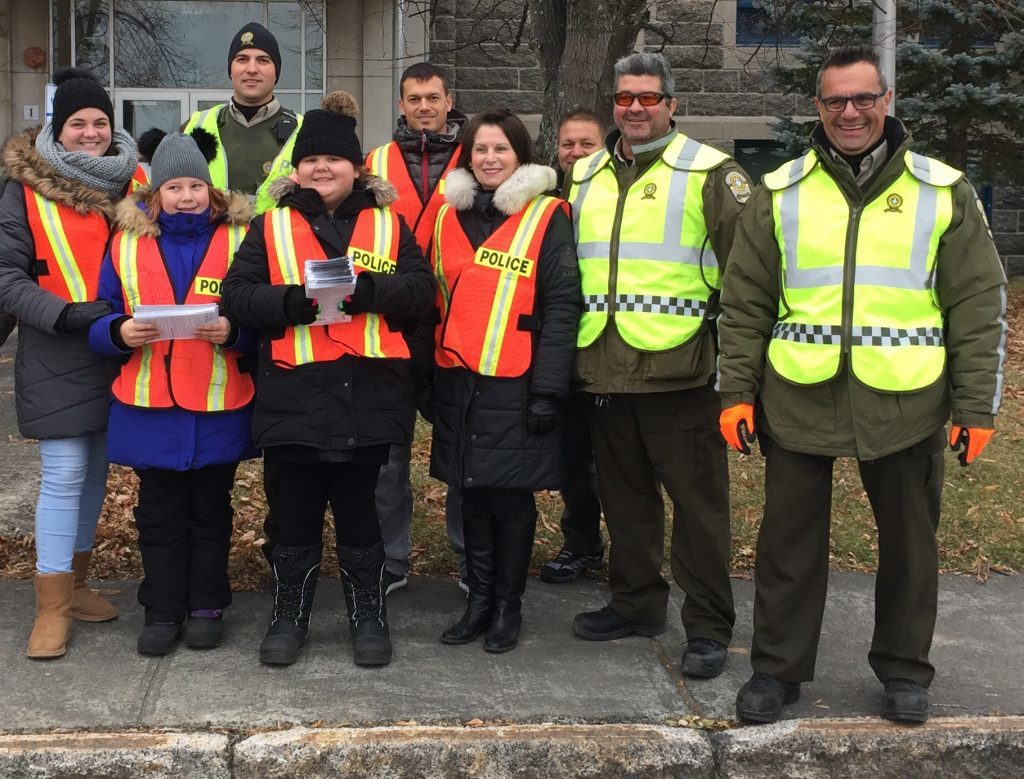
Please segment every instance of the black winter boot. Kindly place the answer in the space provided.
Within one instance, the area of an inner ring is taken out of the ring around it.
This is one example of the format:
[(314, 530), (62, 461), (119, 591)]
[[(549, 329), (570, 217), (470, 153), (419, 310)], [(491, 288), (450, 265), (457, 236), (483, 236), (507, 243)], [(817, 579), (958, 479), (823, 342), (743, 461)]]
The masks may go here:
[(379, 543), (367, 549), (339, 547), (337, 551), (347, 610), (350, 632), (352, 637), (354, 662), (360, 666), (381, 666), (389, 664), (392, 658), (392, 647), (387, 620), (384, 578), (385, 554), (383, 544)]
[(272, 618), (266, 634), (260, 646), (260, 661), (265, 664), (276, 665), (289, 665), (295, 663), (300, 649), (305, 642), (310, 622), (312, 601), (316, 589), (322, 553), (322, 544), (305, 547), (291, 547), (275, 545), (271, 555), (274, 580), (274, 600)]
[(470, 510), (463, 512), (463, 519), (466, 565), (467, 569), (466, 582), (469, 588), (466, 610), (462, 618), (443, 632), (440, 639), (442, 643), (456, 645), (471, 643), (484, 633), (491, 624), (494, 604), (494, 578), (495, 546), (493, 515)]
[(502, 653), (514, 649), (517, 645), (522, 623), (521, 604), (527, 581), (534, 538), (537, 514), (535, 509), (529, 512), (519, 511), (506, 513), (494, 519), (496, 553), (495, 576), (495, 605), (491, 623), (485, 635), (484, 648), (487, 652)]

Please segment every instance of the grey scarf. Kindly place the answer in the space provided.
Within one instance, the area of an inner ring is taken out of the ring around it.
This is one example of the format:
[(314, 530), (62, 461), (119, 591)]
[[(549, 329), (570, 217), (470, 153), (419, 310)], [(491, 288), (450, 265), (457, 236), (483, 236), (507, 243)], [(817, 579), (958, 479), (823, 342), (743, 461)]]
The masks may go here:
[(35, 143), (37, 151), (61, 176), (74, 181), (78, 181), (92, 188), (106, 193), (115, 198), (122, 194), (138, 165), (138, 154), (135, 142), (131, 135), (122, 129), (113, 129), (111, 148), (113, 155), (96, 157), (84, 152), (69, 152), (53, 138), (52, 123), (47, 123), (38, 134)]

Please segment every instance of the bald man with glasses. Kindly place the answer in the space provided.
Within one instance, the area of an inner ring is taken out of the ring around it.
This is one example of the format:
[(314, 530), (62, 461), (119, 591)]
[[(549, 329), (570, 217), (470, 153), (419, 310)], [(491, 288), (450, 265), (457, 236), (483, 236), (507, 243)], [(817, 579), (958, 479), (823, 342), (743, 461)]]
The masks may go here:
[[(937, 542), (945, 441), (960, 449), (963, 465), (976, 458), (991, 437), (999, 405), (1006, 337), (1004, 274), (977, 196), (962, 172), (911, 151), (911, 134), (887, 112), (891, 96), (871, 47), (848, 47), (831, 53), (819, 73), (816, 100), (820, 121), (805, 155), (767, 175), (741, 217), (723, 285), (720, 359), (723, 437), (736, 449), (749, 451), (748, 437), (755, 432), (766, 458), (765, 503), (756, 556), (752, 677), (737, 694), (738, 718), (754, 723), (774, 722), (814, 676), (828, 577), (832, 471), (835, 457), (855, 457), (878, 529), (878, 571), (875, 584), (875, 625), (868, 661), (883, 689), (880, 714), (888, 720), (917, 723), (929, 718), (928, 690), (935, 672), (929, 658), (937, 606)], [(952, 413), (949, 438), (943, 428)]]
[(725, 664), (735, 616), (729, 575), (730, 527), (726, 449), (717, 433), (716, 330), (721, 272), (732, 242), (735, 222), (750, 193), (745, 173), (728, 155), (677, 132), (671, 119), (677, 107), (670, 65), (661, 54), (635, 53), (616, 62), (613, 117), (616, 127), (601, 150), (576, 162), (565, 180), (573, 210), (585, 306), (579, 329), (576, 377), (587, 397), (601, 502), (610, 536), (609, 575), (611, 602), (601, 609), (576, 615), (572, 629), (581, 639), (603, 641), (632, 635), (655, 636), (665, 629), (670, 585), (660, 573), (664, 554), (665, 508), (660, 490), (663, 484), (674, 506), (670, 567), (675, 581), (686, 594), (681, 616), (687, 639), (681, 672), (700, 679), (718, 676)]

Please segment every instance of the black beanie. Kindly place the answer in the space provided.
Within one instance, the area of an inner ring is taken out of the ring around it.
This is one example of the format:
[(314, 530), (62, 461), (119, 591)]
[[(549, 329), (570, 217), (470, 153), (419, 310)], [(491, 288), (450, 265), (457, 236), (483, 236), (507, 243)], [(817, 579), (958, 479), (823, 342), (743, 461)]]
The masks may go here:
[(241, 28), (232, 38), (228, 55), (228, 73), (230, 77), (231, 63), (240, 50), (252, 48), (262, 50), (269, 55), (275, 66), (275, 83), (280, 80), (282, 62), (278, 43), (273, 34), (262, 25), (256, 22), (250, 22)]
[(334, 155), (348, 160), (357, 168), (365, 162), (359, 139), (355, 131), (357, 123), (355, 115), (358, 111), (357, 103), (349, 93), (339, 90), (330, 93), (323, 98), (320, 109), (307, 112), (297, 135), (291, 158), (292, 165), (296, 167), (303, 158), (318, 155)]
[(73, 114), (84, 108), (95, 108), (107, 115), (112, 129), (114, 125), (114, 110), (109, 95), (96, 79), (85, 69), (68, 68), (60, 71), (54, 75), (54, 82), (57, 86), (53, 100), (52, 128), (54, 140), (58, 140), (64, 125)]

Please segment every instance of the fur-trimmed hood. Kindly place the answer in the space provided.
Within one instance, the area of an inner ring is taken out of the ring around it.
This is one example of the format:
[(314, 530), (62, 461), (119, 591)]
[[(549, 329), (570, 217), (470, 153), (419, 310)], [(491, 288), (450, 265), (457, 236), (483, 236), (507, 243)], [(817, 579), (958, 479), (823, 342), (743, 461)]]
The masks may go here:
[(8, 178), (27, 186), (49, 200), (71, 208), (80, 214), (98, 213), (111, 220), (115, 219), (116, 203), (107, 193), (94, 189), (79, 181), (69, 179), (62, 176), (40, 155), (35, 146), (35, 140), (41, 128), (33, 128), (12, 136), (4, 144), (0, 155)]
[[(116, 209), (116, 223), (117, 229), (135, 233), (142, 237), (158, 237), (161, 233), (159, 223), (151, 220), (140, 205), (149, 194), (148, 189), (142, 189), (130, 194), (119, 203)], [(228, 210), (224, 220), (230, 225), (247, 225), (253, 217), (253, 209), (246, 195), (234, 192), (226, 192), (228, 203)]]
[[(365, 173), (358, 179), (357, 184), (370, 193), (373, 197), (378, 208), (387, 208), (396, 202), (398, 198), (397, 189), (387, 181), (373, 174)], [(278, 202), (287, 194), (291, 193), (298, 185), (289, 177), (282, 177), (269, 184), (268, 193), (272, 199)]]
[[(554, 170), (547, 166), (535, 164), (523, 164), (518, 167), (506, 181), (499, 185), (495, 191), (492, 203), (496, 209), (507, 216), (517, 213), (535, 198), (555, 188), (557, 183), (557, 177)], [(445, 182), (445, 200), (458, 211), (466, 211), (472, 208), (479, 185), (472, 173), (462, 168), (455, 168), (448, 173)]]

